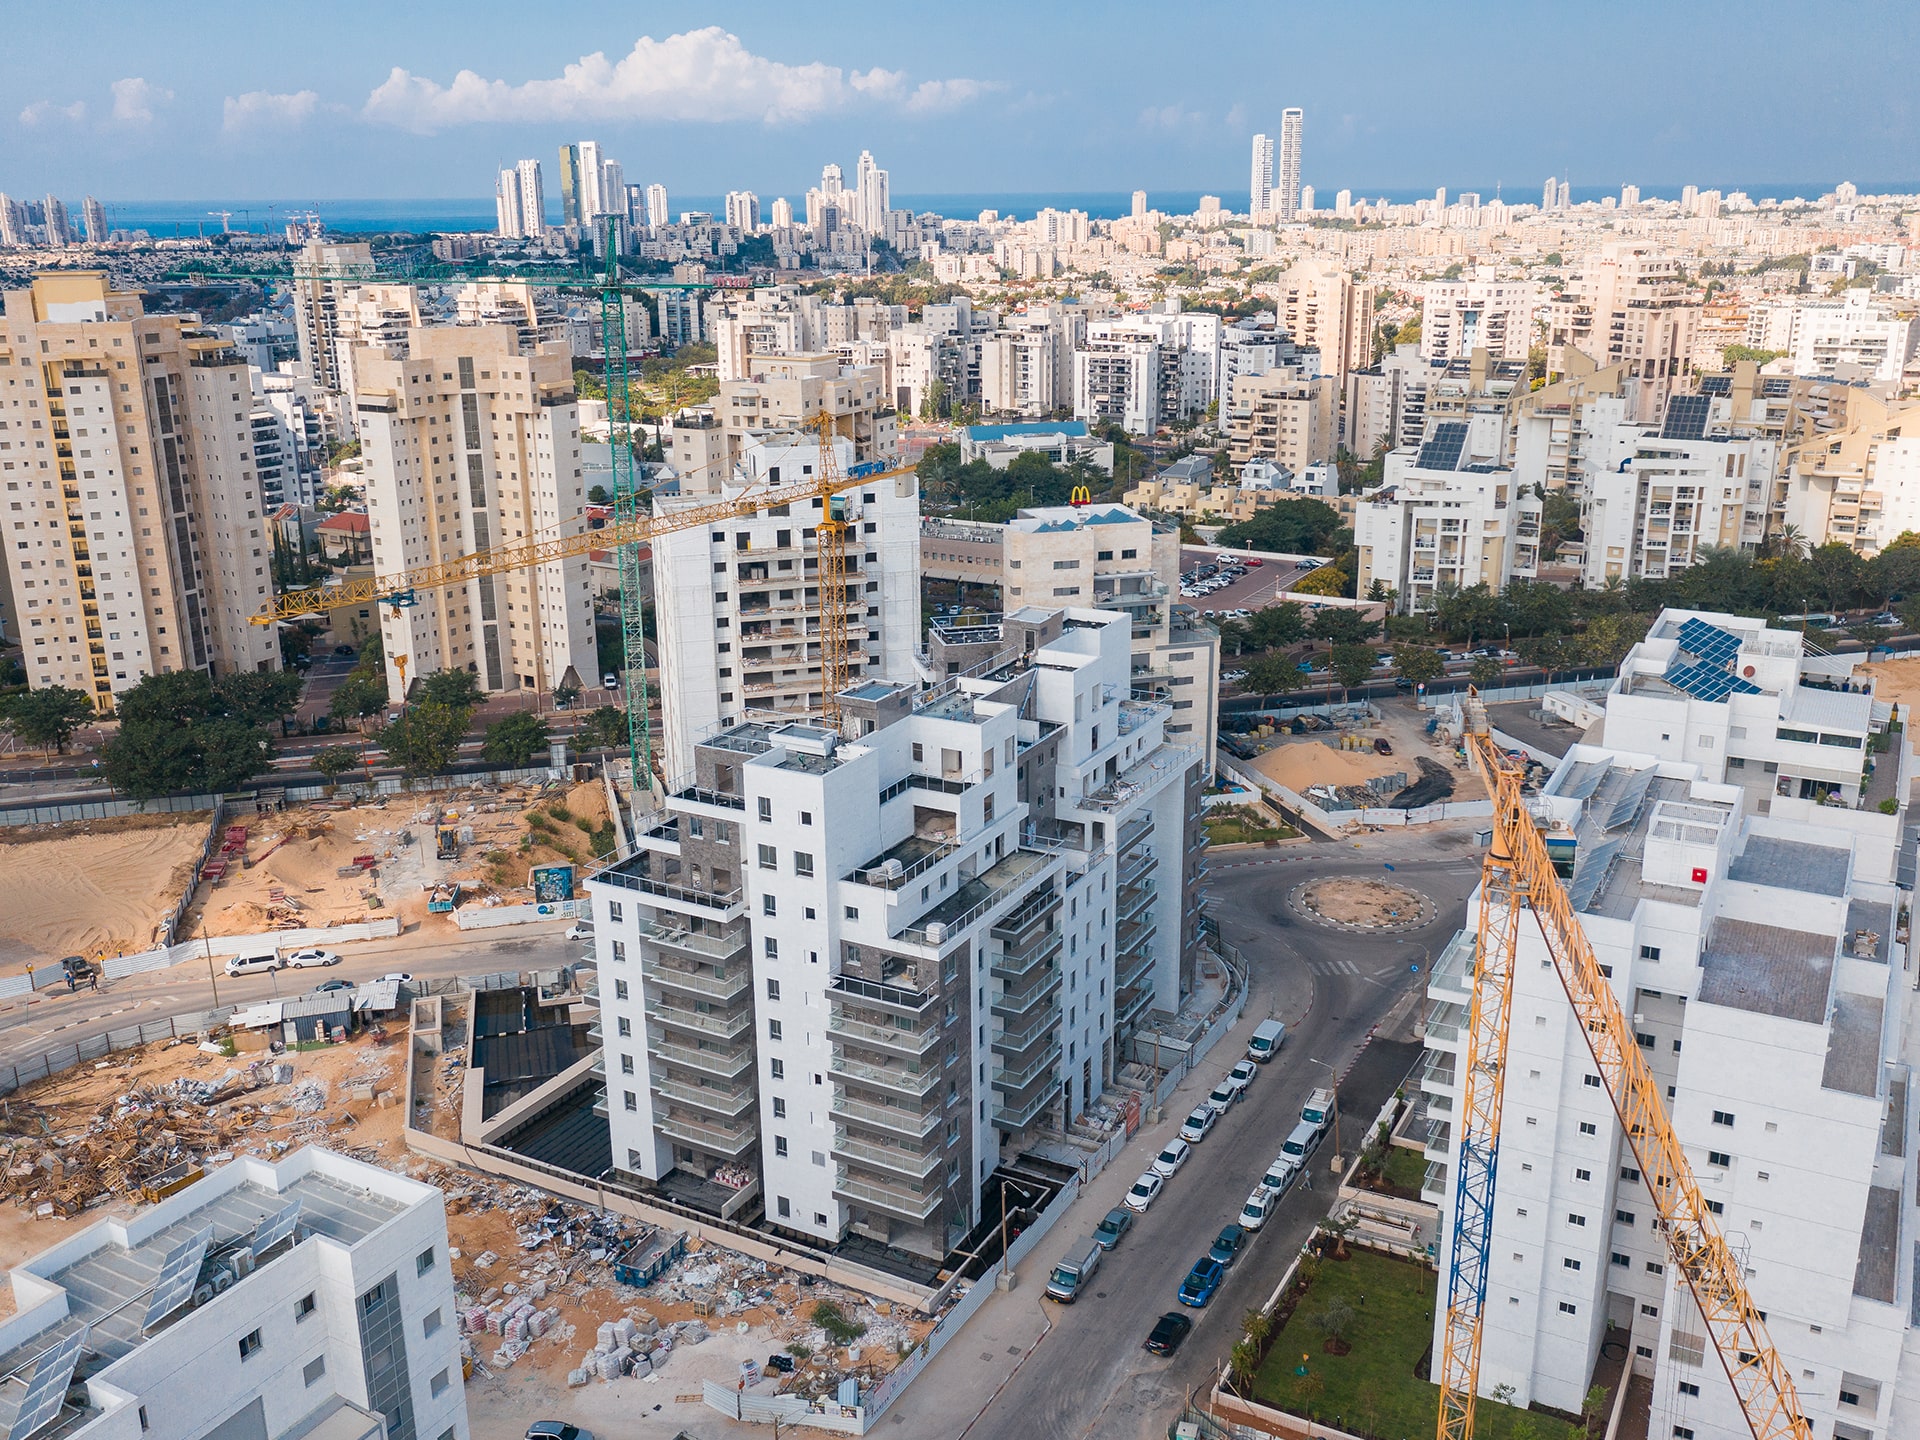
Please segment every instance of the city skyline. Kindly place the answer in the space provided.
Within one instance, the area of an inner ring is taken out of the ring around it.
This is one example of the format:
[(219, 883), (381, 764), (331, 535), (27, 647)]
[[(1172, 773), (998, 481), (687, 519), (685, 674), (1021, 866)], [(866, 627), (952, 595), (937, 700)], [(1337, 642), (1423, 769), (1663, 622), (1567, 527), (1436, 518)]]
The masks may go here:
[[(1389, 5), (1364, 16), (1289, 17), (1289, 48), (1302, 55), (1376, 42), (1385, 19), (1424, 65), (1356, 106), (1353, 87), (1322, 66), (1274, 75), (1252, 62), (1278, 19), (1200, 15), (1175, 22), (1140, 9), (1093, 34), (1070, 13), (1019, 16), (1026, 45), (1014, 50), (959, 36), (932, 62), (905, 17), (877, 17), (837, 50), (794, 18), (738, 6), (719, 24), (679, 6), (650, 17), (649, 39), (608, 9), (530, 37), (506, 23), (471, 25), (450, 52), (436, 7), (381, 18), (382, 44), (368, 44), (350, 6), (339, 26), (301, 28), (298, 44), (271, 44), (274, 18), (210, 29), (209, 53), (177, 61), (145, 10), (122, 6), (122, 24), (102, 26), (83, 81), (52, 61), (61, 37), (48, 22), (26, 21), (0, 70), (15, 107), (0, 113), (12, 191), (264, 196), (273, 193), (435, 198), (475, 191), (467, 179), (590, 133), (674, 192), (780, 194), (829, 154), (853, 155), (882, 139), (901, 193), (1196, 187), (1238, 195), (1252, 135), (1279, 135), (1283, 107), (1307, 110), (1312, 133), (1300, 179), (1322, 192), (1430, 186), (1463, 169), (1521, 189), (1526, 175), (1568, 174), (1596, 185), (1787, 183), (1797, 176), (1902, 177), (1916, 134), (1900, 92), (1899, 39), (1916, 21), (1887, 5), (1852, 6), (1887, 43), (1840, 52), (1848, 26), (1779, 45), (1768, 19), (1729, 32), (1704, 15), (1660, 15), (1667, 43), (1652, 57), (1636, 45), (1630, 16), (1558, 16), (1503, 27)], [(1591, 80), (1572, 77), (1563, 92), (1611, 118), (1607, 125), (1540, 125), (1521, 93), (1482, 95), (1471, 116), (1445, 106), (1448, 55), (1494, 67), (1546, 47), (1589, 56)], [(1792, 77), (1824, 57), (1846, 68), (1857, 107), (1835, 115)], [(1154, 84), (1118, 95), (1084, 81), (1142, 54), (1154, 55)], [(1756, 90), (1780, 108), (1766, 139), (1723, 119)], [(1710, 37), (1720, 65), (1687, 64)], [(1053, 63), (1063, 43), (1085, 59), (1080, 67)], [(956, 123), (975, 137), (966, 147), (949, 144)]]

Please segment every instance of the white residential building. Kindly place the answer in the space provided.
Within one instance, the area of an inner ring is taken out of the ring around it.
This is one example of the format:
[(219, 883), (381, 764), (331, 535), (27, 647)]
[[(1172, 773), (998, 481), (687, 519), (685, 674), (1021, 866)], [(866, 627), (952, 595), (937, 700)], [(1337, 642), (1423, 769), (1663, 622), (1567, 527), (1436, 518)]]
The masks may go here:
[(522, 238), (526, 233), (522, 218), (519, 176), (516, 170), (507, 167), (499, 172), (496, 184), (496, 232), (504, 238)]
[(1250, 217), (1257, 222), (1274, 213), (1275, 174), (1276, 164), (1275, 141), (1265, 133), (1252, 136), (1251, 152)]
[(541, 238), (546, 230), (544, 187), (540, 162), (536, 159), (520, 159), (515, 168), (519, 189), (517, 217), (520, 225), (520, 235), (526, 238)]
[(656, 231), (667, 225), (670, 219), (669, 197), (666, 187), (659, 183), (648, 184), (645, 190), (646, 222), (649, 228)]
[[(358, 411), (375, 566), (387, 575), (507, 545), (584, 530), (586, 504), (571, 356), (557, 344), (523, 356), (513, 327), (485, 326), (415, 328), (404, 360), (372, 354), (359, 363)], [(585, 554), (417, 593), (411, 605), (380, 607), (388, 693), (397, 703), (416, 678), (445, 669), (468, 669), (487, 692), (589, 685), (598, 672), (588, 561)]]
[(444, 1196), (434, 1187), (310, 1146), (276, 1162), (238, 1158), (128, 1219), (101, 1219), (13, 1269), (14, 1312), (0, 1328), (0, 1349), (9, 1375), (56, 1364), (75, 1379), (54, 1391), (59, 1435), (89, 1439), (204, 1440), (320, 1435), (339, 1440), (469, 1440)]
[(1352, 371), (1346, 375), (1346, 400), (1343, 421), (1344, 442), (1348, 450), (1363, 460), (1370, 460), (1383, 444), (1389, 449), (1418, 447), (1424, 437), (1427, 389), (1433, 368), (1420, 357), (1417, 344), (1402, 344), (1368, 369)]
[[(1853, 1439), (1907, 1434), (1914, 1422), (1913, 1249), (1916, 1227), (1906, 944), (1899, 920), (1912, 896), (1900, 842), (1914, 759), (1850, 657), (1803, 655), (1802, 636), (1729, 615), (1667, 610), (1627, 659), (1606, 702), (1603, 744), (1574, 746), (1529, 808), (1551, 848), (1566, 859), (1571, 906), (1639, 1040), (1700, 1188), (1741, 1263), (1747, 1287), (1816, 1435)], [(1653, 1394), (1640, 1428), (1653, 1435), (1735, 1440), (1750, 1434), (1688, 1285), (1670, 1262), (1657, 1212), (1535, 924), (1523, 916), (1516, 959), (1479, 1381), (1483, 1397), (1510, 1386), (1512, 1402), (1578, 1410), (1604, 1346), (1622, 1348)], [(1427, 1196), (1442, 1206), (1440, 1273), (1449, 1270), (1464, 1022), (1480, 894), (1473, 897), (1466, 928), (1433, 969), (1422, 1087), (1429, 1117)]]
[(1613, 577), (1664, 579), (1693, 564), (1710, 547), (1753, 548), (1763, 539), (1774, 493), (1780, 442), (1732, 416), (1728, 398), (1696, 393), (1671, 398), (1660, 426), (1636, 424), (1618, 418), (1628, 402), (1625, 398), (1596, 398), (1587, 411), (1592, 430), (1582, 489), (1585, 541), (1584, 584), (1597, 588)]
[(1222, 415), (1227, 408), (1233, 382), (1241, 376), (1257, 376), (1280, 368), (1307, 377), (1322, 374), (1319, 351), (1297, 345), (1288, 333), (1270, 324), (1259, 324), (1251, 320), (1240, 320), (1222, 327), (1216, 368), (1216, 386), (1214, 398)]
[(1847, 426), (1822, 433), (1788, 449), (1791, 469), (1784, 486), (1782, 522), (1792, 526), (1814, 547), (1838, 541), (1868, 556), (1883, 549), (1906, 531), (1920, 531), (1920, 433), (1909, 433), (1918, 408), (1911, 402), (1893, 405), (1857, 391), (1847, 396)]
[[(974, 675), (933, 689), (868, 681), (844, 691), (839, 732), (802, 723), (732, 724), (700, 740), (695, 767), (630, 858), (591, 878), (609, 1121), (616, 1168), (712, 1210), (761, 1204), (767, 1224), (824, 1245), (856, 1235), (939, 1258), (981, 1218), (981, 1190), (1005, 1145), (1035, 1126), (1059, 1126), (1084, 1112), (1127, 1057), (1132, 1026), (1151, 1007), (1175, 1008), (1191, 983), (1199, 871), (1197, 756), (1162, 739), (1165, 708), (1126, 699), (1129, 659), (1124, 617), (1079, 610), (1020, 613), (973, 636), (952, 663)], [(936, 634), (935, 662), (952, 653)]]
[(1295, 473), (1314, 463), (1332, 458), (1339, 446), (1339, 384), (1332, 375), (1307, 376), (1290, 367), (1235, 378), (1218, 416), (1227, 438), (1230, 462), (1237, 467), (1255, 459), (1268, 459)]
[(1201, 414), (1215, 398), (1221, 339), (1221, 320), (1212, 314), (1180, 312), (1177, 301), (1161, 301), (1149, 312), (1094, 321), (1088, 325), (1086, 339), (1074, 357), (1074, 402), (1076, 417), (1094, 423), (1119, 423), (1131, 433), (1150, 435), (1169, 421)]
[(729, 191), (725, 198), (725, 223), (749, 235), (756, 233), (760, 227), (760, 210), (758, 196), (750, 191)]
[(1868, 289), (1850, 289), (1837, 301), (1806, 300), (1795, 303), (1789, 356), (1795, 376), (1840, 376), (1859, 371), (1874, 380), (1899, 383), (1920, 345), (1920, 329), (1911, 313), (1899, 314), (1876, 302)]
[(1651, 423), (1664, 414), (1668, 397), (1686, 388), (1702, 307), (1674, 256), (1648, 241), (1606, 241), (1577, 268), (1566, 291), (1548, 303), (1548, 379), (1575, 372), (1566, 352), (1576, 348), (1599, 369), (1629, 362), (1625, 392), (1628, 419)]
[(1273, 207), (1276, 219), (1283, 224), (1293, 224), (1298, 211), (1302, 187), (1301, 146), (1304, 114), (1300, 108), (1283, 109), (1279, 147), (1276, 203)]
[(1428, 608), (1438, 587), (1465, 589), (1481, 583), (1497, 593), (1513, 578), (1533, 578), (1537, 572), (1541, 502), (1530, 493), (1518, 493), (1514, 473), (1497, 461), (1504, 438), (1496, 416), (1477, 416), (1470, 420), (1434, 424), (1419, 450), (1395, 450), (1385, 455), (1384, 484), (1359, 498), (1355, 509), (1354, 538), (1359, 556), (1356, 593), (1365, 596), (1376, 583), (1396, 593), (1399, 612), (1410, 613)]
[[(658, 536), (653, 551), (661, 673), (669, 678), (663, 692), (664, 772), (671, 780), (692, 770), (700, 737), (759, 712), (812, 715), (823, 706), (817, 537), (821, 502), (810, 493), (820, 459), (817, 437), (791, 429), (748, 436), (738, 463), (688, 477), (676, 495), (655, 491), (656, 514), (758, 489), (794, 489), (794, 500), (725, 522)], [(919, 644), (918, 490), (909, 472), (844, 494), (835, 503), (850, 527), (846, 543), (848, 602), (847, 680), (911, 680)], [(884, 460), (862, 457), (851, 442), (835, 438), (835, 466), (845, 475), (861, 464), (884, 470)]]
[(250, 623), (273, 599), (272, 548), (255, 460), (248, 365), (228, 337), (179, 315), (146, 315), (140, 295), (112, 290), (103, 271), (65, 271), (37, 276), (29, 287), (7, 291), (0, 347), (0, 481), (7, 503), (6, 576), (29, 686), (78, 688), (104, 713), (146, 675), (196, 669), (216, 676), (281, 667), (274, 629)]
[(1496, 360), (1526, 360), (1534, 334), (1534, 313), (1541, 300), (1541, 287), (1532, 281), (1503, 281), (1475, 278), (1456, 281), (1434, 281), (1424, 285), (1419, 348), (1424, 359), (1442, 362), (1465, 358), (1476, 348), (1486, 348)]

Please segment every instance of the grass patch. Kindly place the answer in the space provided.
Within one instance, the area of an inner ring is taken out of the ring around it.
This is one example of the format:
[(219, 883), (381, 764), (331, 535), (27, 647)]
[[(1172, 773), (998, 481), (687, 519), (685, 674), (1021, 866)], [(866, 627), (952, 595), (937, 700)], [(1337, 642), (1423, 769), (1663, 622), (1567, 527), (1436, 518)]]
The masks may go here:
[(1424, 1152), (1397, 1145), (1388, 1145), (1382, 1173), (1388, 1182), (1417, 1196), (1424, 1185), (1427, 1162)]
[[(1396, 1436), (1432, 1433), (1438, 1409), (1438, 1386), (1416, 1378), (1416, 1371), (1431, 1345), (1438, 1277), (1423, 1266), (1356, 1249), (1348, 1261), (1323, 1261), (1316, 1279), (1276, 1337), (1252, 1384), (1253, 1399), (1361, 1434)], [(1582, 1440), (1580, 1430), (1555, 1417), (1511, 1408), (1483, 1399), (1477, 1409), (1477, 1435), (1495, 1440)], [(1341, 1357), (1324, 1352), (1324, 1334), (1315, 1322), (1337, 1301), (1350, 1308), (1354, 1319), (1344, 1332), (1352, 1351)], [(1294, 1374), (1304, 1352), (1307, 1377)]]
[(1210, 843), (1216, 845), (1269, 842), (1297, 838), (1299, 832), (1285, 823), (1269, 818), (1263, 811), (1247, 806), (1220, 806), (1208, 810), (1202, 819)]

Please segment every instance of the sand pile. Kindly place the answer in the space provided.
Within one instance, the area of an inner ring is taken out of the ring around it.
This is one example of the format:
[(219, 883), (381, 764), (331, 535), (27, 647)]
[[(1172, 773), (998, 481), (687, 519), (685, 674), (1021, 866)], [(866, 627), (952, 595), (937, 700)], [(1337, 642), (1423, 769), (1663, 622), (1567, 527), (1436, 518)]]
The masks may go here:
[(1251, 764), (1259, 773), (1299, 794), (1312, 785), (1345, 785), (1362, 784), (1376, 777), (1405, 771), (1410, 767), (1404, 758), (1365, 751), (1344, 751), (1317, 740), (1305, 740), (1279, 746), (1256, 757)]
[(201, 853), (210, 817), (206, 812), (133, 816), (75, 825), (10, 829), (0, 843), (0, 869), (7, 876), (7, 903), (0, 905), (0, 971), (17, 974), (29, 961), (37, 966), (74, 954), (97, 958), (143, 951), (153, 943), (158, 924), (170, 914)]

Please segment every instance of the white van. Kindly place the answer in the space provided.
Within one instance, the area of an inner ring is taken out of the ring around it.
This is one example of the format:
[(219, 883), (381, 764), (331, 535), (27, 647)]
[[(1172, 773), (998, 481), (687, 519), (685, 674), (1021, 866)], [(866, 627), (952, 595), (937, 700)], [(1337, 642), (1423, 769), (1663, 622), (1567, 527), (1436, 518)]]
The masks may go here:
[(1302, 1167), (1301, 1158), (1288, 1154), (1282, 1154), (1270, 1165), (1261, 1183), (1261, 1188), (1267, 1190), (1277, 1199), (1284, 1194), (1297, 1177)]
[(275, 950), (251, 954), (241, 955), (230, 958), (225, 966), (225, 973), (230, 977), (272, 972), (282, 968), (284, 963)]
[(1303, 1121), (1296, 1126), (1283, 1146), (1282, 1155), (1294, 1157), (1304, 1163), (1320, 1142), (1322, 1131), (1317, 1125)]
[(1260, 1023), (1250, 1037), (1246, 1053), (1249, 1059), (1264, 1064), (1276, 1056), (1284, 1043), (1286, 1028), (1283, 1022), (1270, 1019)]
[(1099, 1266), (1104, 1250), (1097, 1240), (1089, 1239), (1076, 1244), (1056, 1265), (1050, 1274), (1044, 1290), (1047, 1295), (1063, 1303), (1073, 1303), (1085, 1289)]
[(1246, 1201), (1237, 1221), (1245, 1230), (1258, 1231), (1278, 1204), (1279, 1197), (1262, 1185), (1255, 1188)]

